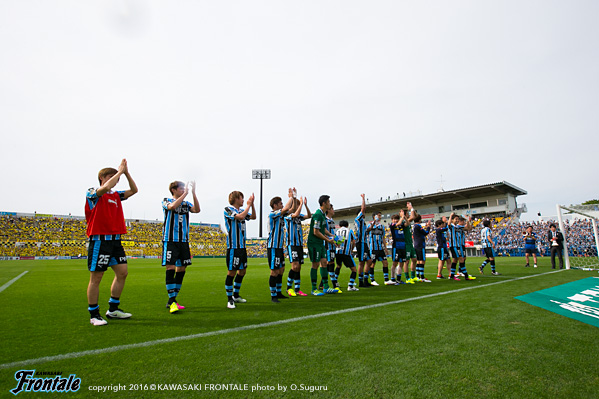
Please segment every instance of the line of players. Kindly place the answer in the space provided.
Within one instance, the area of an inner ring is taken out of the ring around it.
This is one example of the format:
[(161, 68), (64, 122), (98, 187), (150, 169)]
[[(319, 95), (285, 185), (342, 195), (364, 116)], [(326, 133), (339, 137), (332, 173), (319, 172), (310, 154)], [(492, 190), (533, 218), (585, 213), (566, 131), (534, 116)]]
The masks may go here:
[[(337, 230), (333, 220), (334, 210), (327, 195), (319, 197), (319, 208), (313, 215), (309, 210), (306, 198), (297, 198), (297, 190), (289, 188), (286, 205), (279, 196), (269, 201), (272, 210), (269, 216), (270, 233), (267, 243), (267, 256), (270, 269), (269, 284), (272, 303), (286, 297), (282, 292), (285, 263), (284, 246), (286, 242), (291, 269), (288, 274), (286, 290), (289, 296), (307, 296), (301, 289), (301, 268), (304, 258), (302, 221), (311, 219), (307, 243), (310, 262), (311, 295), (341, 294), (338, 278), (342, 265), (348, 267), (351, 272), (347, 291), (357, 291), (356, 276), (360, 287), (378, 285), (374, 278), (374, 268), (377, 261), (382, 261), (385, 285), (400, 285), (402, 269), (407, 283), (431, 282), (424, 277), (425, 253), (425, 238), (430, 233), (431, 223), (420, 226), (421, 217), (408, 202), (408, 208), (393, 216), (390, 227), (393, 241), (391, 275), (388, 268), (385, 228), (381, 222), (381, 214), (376, 212), (368, 225), (365, 220), (365, 197), (363, 193), (361, 210), (355, 219), (356, 231), (350, 230), (348, 221), (341, 221)], [(111, 267), (115, 273), (106, 317), (117, 319), (131, 318), (131, 314), (119, 309), (120, 299), (127, 275), (127, 260), (121, 241), (121, 235), (126, 233), (121, 202), (138, 192), (137, 187), (128, 171), (127, 162), (123, 159), (118, 169), (104, 168), (98, 174), (99, 188), (89, 190), (86, 197), (87, 234), (90, 238), (88, 253), (88, 269), (91, 273), (88, 288), (88, 307), (91, 325), (98, 326), (108, 324), (100, 315), (98, 303), (99, 285), (107, 268)], [(167, 307), (172, 314), (185, 308), (176, 301), (188, 266), (192, 264), (189, 246), (189, 213), (200, 213), (200, 206), (195, 191), (195, 182), (186, 185), (178, 180), (168, 185), (172, 198), (165, 198), (161, 204), (164, 212), (162, 265), (165, 269), (165, 283), (168, 296)], [(245, 210), (243, 193), (234, 191), (229, 194), (229, 203), (224, 212), (227, 240), (225, 288), (228, 308), (234, 309), (237, 303), (247, 303), (239, 294), (247, 268), (246, 235), (245, 222), (256, 218), (253, 193), (249, 198)], [(452, 213), (449, 224), (445, 218), (436, 222), (436, 229), (439, 252), (438, 278), (442, 278), (443, 262), (447, 263), (450, 279), (459, 280), (455, 269), (460, 261), (460, 274), (468, 280), (475, 280), (465, 269), (464, 230), (471, 229), (470, 222)], [(483, 232), (483, 245), (488, 259), (479, 267), (481, 274), (486, 263), (490, 261), (493, 274), (497, 274), (495, 270), (490, 229), (487, 224)], [(130, 187), (128, 191), (111, 191), (122, 175), (126, 176)], [(359, 262), (357, 269), (352, 254), (354, 246), (357, 250)], [(191, 191), (193, 203), (184, 200)], [(319, 271), (322, 283), (317, 285)], [(306, 214), (301, 213), (305, 206)]]
[[(288, 188), (288, 200), (284, 204), (281, 197), (271, 198), (270, 205), (272, 210), (269, 215), (269, 235), (267, 243), (267, 258), (270, 270), (269, 287), (272, 302), (277, 303), (289, 297), (283, 294), (283, 281), (285, 269), (285, 248), (291, 266), (287, 277), (286, 292), (290, 297), (307, 296), (301, 289), (301, 268), (304, 263), (304, 248), (302, 222), (307, 219), (311, 221), (306, 245), (310, 264), (311, 296), (342, 293), (338, 280), (342, 265), (351, 271), (347, 291), (359, 291), (358, 287), (379, 286), (374, 277), (376, 261), (382, 262), (385, 285), (412, 284), (419, 282), (432, 282), (423, 275), (426, 260), (425, 247), (426, 237), (431, 231), (431, 222), (421, 226), (422, 218), (408, 202), (408, 208), (393, 216), (390, 227), (392, 238), (392, 266), (389, 274), (388, 255), (385, 237), (385, 227), (381, 222), (381, 212), (373, 214), (373, 220), (367, 224), (365, 218), (365, 195), (361, 194), (362, 200), (361, 210), (355, 219), (356, 231), (350, 229), (347, 220), (340, 221), (338, 231), (333, 219), (334, 211), (328, 195), (322, 195), (319, 199), (319, 208), (313, 214), (308, 207), (307, 198), (297, 198), (296, 188)], [(244, 209), (244, 195), (237, 190), (229, 194), (229, 206), (225, 207), (224, 216), (227, 233), (227, 249), (226, 256), (227, 274), (225, 284), (228, 308), (235, 309), (237, 304), (248, 302), (239, 294), (247, 268), (246, 233), (245, 221), (255, 219), (254, 194), (250, 196)], [(474, 276), (469, 275), (465, 266), (465, 232), (472, 229), (470, 221), (459, 215), (451, 214), (450, 219), (444, 218), (437, 221), (435, 230), (438, 244), (438, 279), (443, 279), (442, 271), (445, 263), (451, 280), (458, 280), (462, 276), (467, 280), (476, 280)], [(487, 258), (479, 269), (482, 274), (486, 263), (491, 263), (492, 273), (497, 276), (493, 255), (490, 222), (485, 220), (485, 228), (482, 233), (483, 245)], [(169, 308), (172, 314), (183, 308), (177, 303), (176, 297), (180, 289), (180, 281), (173, 290), (169, 290)], [(166, 251), (163, 255), (163, 265), (175, 261)], [(351, 253), (356, 248), (359, 262), (357, 268)], [(186, 255), (182, 262), (190, 262)], [(402, 271), (407, 282), (402, 282)], [(317, 286), (319, 273), (322, 279)], [(167, 224), (165, 215), (165, 230)]]

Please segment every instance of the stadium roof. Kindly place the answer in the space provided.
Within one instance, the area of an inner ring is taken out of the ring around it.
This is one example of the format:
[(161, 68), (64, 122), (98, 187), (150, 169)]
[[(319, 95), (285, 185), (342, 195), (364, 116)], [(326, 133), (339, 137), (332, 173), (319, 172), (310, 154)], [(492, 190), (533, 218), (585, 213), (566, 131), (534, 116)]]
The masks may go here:
[[(386, 211), (392, 208), (405, 208), (408, 201), (411, 202), (416, 209), (420, 207), (450, 202), (455, 203), (461, 201), (466, 201), (472, 198), (478, 198), (495, 194), (510, 194), (515, 196), (526, 195), (527, 191), (505, 181), (488, 184), (452, 190), (445, 190), (429, 194), (421, 194), (404, 197), (399, 199), (395, 198), (387, 200), (373, 202), (369, 202), (365, 205), (369, 212), (382, 211)], [(346, 208), (335, 208), (336, 217), (341, 217), (358, 213), (362, 205), (353, 205)]]

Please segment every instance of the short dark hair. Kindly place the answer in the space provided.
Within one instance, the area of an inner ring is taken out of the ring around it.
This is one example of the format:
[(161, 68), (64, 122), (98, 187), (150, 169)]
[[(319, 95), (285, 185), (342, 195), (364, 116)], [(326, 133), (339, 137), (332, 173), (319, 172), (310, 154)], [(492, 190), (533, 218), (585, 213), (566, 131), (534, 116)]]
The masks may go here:
[(270, 200), (270, 205), (274, 210), (274, 207), (277, 203), (282, 202), (282, 198), (278, 196), (274, 197)]
[(423, 217), (419, 214), (416, 214), (415, 219), (414, 217), (414, 222), (419, 223), (421, 222), (422, 218)]
[(172, 195), (173, 195), (175, 190), (177, 190), (179, 186), (183, 185), (184, 187), (185, 183), (181, 181), (173, 181), (173, 182), (169, 184), (169, 190), (171, 194)]
[(330, 199), (330, 196), (326, 195), (321, 195), (319, 198), (318, 203), (319, 201), (319, 206), (321, 206), (325, 203)]
[(555, 227), (556, 228), (557, 228), (555, 224), (553, 223), (552, 222), (549, 226), (549, 228)]
[(373, 212), (372, 215), (373, 219), (376, 215), (381, 214), (383, 214), (379, 211), (377, 212)]
[(342, 220), (339, 222), (339, 226), (342, 227), (349, 227), (349, 224), (347, 220)]
[(394, 220), (399, 220), (400, 218), (399, 214), (395, 214), (393, 215), (392, 215), (391, 219)]
[(483, 226), (486, 227), (490, 227), (491, 223), (491, 221), (487, 219), (483, 221)]
[(435, 224), (436, 227), (439, 227), (445, 222), (441, 219), (440, 219), (436, 221)]

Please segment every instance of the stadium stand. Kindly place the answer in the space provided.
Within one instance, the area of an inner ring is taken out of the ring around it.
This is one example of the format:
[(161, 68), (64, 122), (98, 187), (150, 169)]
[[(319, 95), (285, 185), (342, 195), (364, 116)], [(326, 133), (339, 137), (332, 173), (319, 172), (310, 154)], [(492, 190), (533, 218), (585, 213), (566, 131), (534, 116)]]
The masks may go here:
[[(86, 222), (82, 217), (63, 217), (47, 215), (20, 216), (16, 215), (2, 215), (0, 219), (0, 257), (54, 257), (61, 256), (70, 257), (87, 256)], [(551, 223), (557, 223), (551, 220), (531, 223), (516, 222), (510, 217), (491, 218), (494, 232), (495, 249), (498, 256), (523, 256), (523, 246), (522, 233), (526, 226), (531, 225), (538, 236), (539, 253), (543, 256), (548, 256), (550, 251), (547, 235)], [(129, 256), (157, 257), (161, 256), (162, 246), (162, 223), (155, 221), (137, 221), (127, 221), (128, 232), (122, 241)], [(190, 227), (190, 248), (194, 256), (209, 257), (225, 256), (226, 251), (226, 235), (215, 225), (192, 225)], [(597, 251), (590, 221), (585, 219), (565, 220), (570, 256), (589, 256)], [(263, 257), (266, 253), (266, 239), (248, 239), (247, 245), (249, 257)], [(480, 246), (481, 220), (474, 220), (475, 227), (467, 235), (466, 240)], [(436, 247), (435, 234), (431, 233), (427, 238), (427, 247)], [(303, 224), (304, 244), (307, 239), (309, 224)], [(386, 239), (389, 247), (391, 243), (390, 231), (386, 227)]]

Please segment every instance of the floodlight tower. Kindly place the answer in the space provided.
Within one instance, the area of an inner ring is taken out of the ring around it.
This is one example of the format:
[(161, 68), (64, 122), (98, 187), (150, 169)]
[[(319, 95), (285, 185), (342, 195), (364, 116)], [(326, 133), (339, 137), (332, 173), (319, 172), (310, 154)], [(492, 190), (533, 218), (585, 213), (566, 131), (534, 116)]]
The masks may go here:
[(262, 208), (263, 186), (263, 179), (271, 179), (271, 169), (252, 169), (252, 179), (260, 179), (260, 205), (259, 228), (259, 237), (262, 238)]

